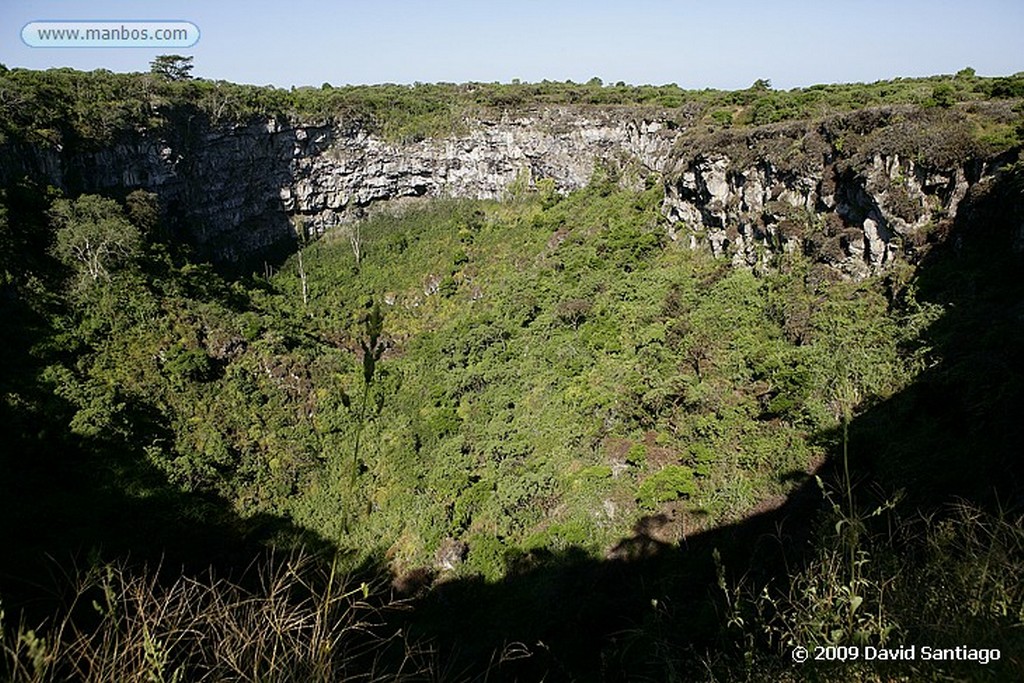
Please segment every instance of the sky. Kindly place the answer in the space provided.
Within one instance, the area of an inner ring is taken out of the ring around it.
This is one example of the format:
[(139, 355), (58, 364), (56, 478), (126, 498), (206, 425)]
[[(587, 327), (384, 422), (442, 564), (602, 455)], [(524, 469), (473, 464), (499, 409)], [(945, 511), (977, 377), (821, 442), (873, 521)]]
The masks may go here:
[[(656, 84), (675, 83), (686, 88), (743, 89), (762, 77), (781, 89), (837, 82), (857, 82), (952, 73), (970, 65), (980, 75), (1008, 75), (1024, 70), (1024, 0), (758, 0), (586, 0), (473, 0), (0, 0), (0, 62), (9, 67), (46, 68), (68, 66), (82, 70), (146, 71), (156, 55), (174, 53), (194, 56), (193, 76), (280, 87), (383, 83), (572, 80), (580, 83), (597, 76), (607, 83)], [(188, 49), (28, 47), (21, 38), (24, 25), (37, 20), (145, 20), (187, 20), (201, 29), (200, 41)]]

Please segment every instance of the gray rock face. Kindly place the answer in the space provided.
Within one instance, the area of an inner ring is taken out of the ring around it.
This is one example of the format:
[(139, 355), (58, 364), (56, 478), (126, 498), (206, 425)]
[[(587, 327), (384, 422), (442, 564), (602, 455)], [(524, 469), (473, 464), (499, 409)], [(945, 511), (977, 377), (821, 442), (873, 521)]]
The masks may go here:
[(825, 154), (798, 171), (778, 169), (769, 158), (742, 165), (723, 154), (699, 155), (685, 164), (674, 181), (668, 180), (663, 211), (670, 224), (669, 233), (674, 240), (685, 238), (692, 248), (706, 248), (720, 256), (730, 256), (734, 264), (753, 267), (765, 264), (773, 253), (797, 250), (814, 250), (848, 277), (860, 278), (882, 270), (896, 258), (909, 257), (941, 223), (951, 221), (971, 185), (992, 175), (995, 166), (973, 159), (947, 168), (925, 168), (898, 155), (875, 154), (859, 168), (847, 161)]
[(564, 109), (549, 109), (522, 116), (473, 121), (464, 136), (397, 145), (360, 131), (320, 131), (313, 151), (296, 146), (293, 164), (292, 182), (279, 188), (283, 211), (305, 215), (316, 234), (359, 214), (359, 210), (372, 204), (412, 196), (443, 196), (485, 199), (499, 197), (517, 180), (531, 183), (542, 178), (551, 178), (558, 190), (567, 191), (586, 186), (598, 161), (640, 160), (653, 163), (666, 157), (673, 138), (662, 134), (662, 123), (637, 121), (631, 117), (607, 112), (584, 116)]
[(278, 243), (294, 243), (296, 219), (301, 219), (307, 231), (317, 236), (333, 226), (362, 217), (369, 206), (409, 197), (499, 198), (517, 179), (529, 183), (548, 177), (562, 193), (587, 185), (597, 162), (626, 163), (639, 160), (657, 165), (668, 154), (674, 139), (663, 121), (647, 120), (626, 109), (581, 110), (546, 108), (518, 115), (468, 121), (465, 135), (406, 144), (392, 143), (352, 125), (286, 125), (275, 121), (201, 131), (176, 144), (136, 132), (129, 141), (101, 151), (70, 155), (54, 149), (25, 148), (11, 151), (0, 165), (0, 184), (27, 174), (74, 192), (128, 191), (139, 188), (157, 192), (170, 212), (181, 217), (189, 237), (203, 256), (222, 261), (233, 261), (256, 254)]
[(54, 149), (8, 148), (0, 164), (0, 184), (26, 173), (78, 192), (123, 192), (138, 188), (155, 191), (203, 257), (229, 262), (256, 256), (274, 247), (294, 244), (297, 223), (312, 236), (364, 216), (369, 208), (410, 197), (498, 198), (513, 186), (548, 178), (563, 193), (587, 185), (598, 163), (632, 170), (634, 177), (654, 173), (665, 183), (664, 213), (669, 236), (693, 248), (705, 248), (745, 266), (762, 266), (773, 253), (809, 249), (850, 277), (864, 277), (913, 252), (938, 222), (951, 219), (970, 188), (994, 170), (984, 160), (970, 159), (938, 166), (922, 164), (893, 152), (840, 152), (806, 123), (798, 130), (765, 128), (737, 132), (711, 143), (662, 114), (640, 109), (549, 107), (467, 121), (464, 134), (404, 144), (389, 142), (353, 124), (303, 125), (274, 122), (193, 131), (174, 142), (136, 131), (118, 145), (98, 151), (69, 154)]

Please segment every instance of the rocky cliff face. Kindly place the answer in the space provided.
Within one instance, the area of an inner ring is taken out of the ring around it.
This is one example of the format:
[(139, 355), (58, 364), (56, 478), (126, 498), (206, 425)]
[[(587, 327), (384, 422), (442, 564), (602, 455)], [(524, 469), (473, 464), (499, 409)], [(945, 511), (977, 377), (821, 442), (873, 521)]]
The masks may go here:
[(394, 144), (353, 125), (294, 125), (271, 121), (251, 125), (187, 131), (172, 141), (137, 133), (110, 149), (74, 154), (31, 148), (12, 150), (0, 167), (0, 184), (27, 173), (72, 192), (122, 192), (140, 188), (156, 192), (202, 255), (221, 261), (237, 261), (281, 244), (294, 244), (297, 223), (314, 236), (332, 227), (362, 217), (369, 207), (409, 197), (441, 197), (498, 198), (517, 180), (529, 183), (549, 177), (562, 192), (585, 186), (598, 162), (665, 159), (674, 139), (665, 122), (639, 119), (635, 111), (608, 109), (583, 112), (552, 107), (512, 116), (469, 121), (462, 136)]
[[(814, 123), (802, 122), (750, 129), (710, 131), (679, 123), (678, 117), (633, 109), (552, 107), (467, 121), (464, 134), (410, 143), (391, 143), (355, 125), (300, 125), (271, 121), (245, 126), (195, 128), (166, 141), (143, 132), (129, 135), (122, 143), (99, 151), (72, 154), (40, 149), (14, 150), (0, 166), (3, 182), (26, 172), (73, 191), (106, 192), (139, 188), (155, 191), (203, 256), (233, 262), (294, 242), (297, 223), (313, 235), (363, 216), (368, 208), (408, 197), (433, 196), (492, 198), (501, 196), (514, 183), (550, 178), (561, 192), (585, 186), (598, 163), (659, 175), (665, 186), (664, 212), (671, 238), (733, 258), (734, 263), (756, 266), (778, 251), (804, 250), (855, 278), (880, 270), (898, 258), (911, 258), (930, 241), (941, 237), (970, 188), (985, 181), (1007, 157), (994, 156), (974, 142), (962, 112), (924, 112), (910, 108), (863, 111)], [(1013, 112), (991, 104), (983, 115), (994, 120), (1013, 120)]]
[[(732, 258), (736, 265), (758, 266), (780, 251), (803, 250), (855, 279), (877, 272), (899, 259), (914, 260), (929, 244), (946, 238), (962, 202), (972, 189), (984, 186), (1016, 153), (997, 154), (983, 148), (959, 113), (929, 112), (906, 107), (860, 112), (813, 124), (804, 122), (757, 129), (741, 134), (721, 134), (698, 140), (678, 152), (667, 170), (665, 209), (672, 237)], [(994, 107), (985, 115), (1012, 121), (1012, 113)]]
[(667, 184), (666, 215), (673, 225), (672, 238), (685, 237), (694, 249), (704, 245), (717, 255), (730, 255), (735, 264), (754, 266), (776, 251), (813, 250), (851, 276), (864, 276), (887, 265), (900, 255), (912, 256), (944, 219), (954, 215), (972, 182), (978, 182), (990, 169), (976, 162), (939, 169), (923, 167), (898, 155), (874, 154), (864, 168), (857, 169), (845, 164), (834, 164), (825, 156), (818, 167), (796, 174), (783, 172), (769, 160), (761, 159), (749, 166), (738, 168), (728, 156), (713, 154), (697, 158), (684, 167), (678, 181)]
[(649, 162), (666, 157), (673, 140), (664, 121), (638, 119), (629, 110), (577, 111), (556, 107), (527, 114), (471, 121), (466, 134), (445, 139), (431, 139), (408, 144), (393, 144), (359, 130), (296, 129), (290, 182), (279, 189), (283, 210), (308, 216), (315, 231), (320, 232), (372, 204), (412, 196), (441, 196), (483, 198), (499, 198), (516, 180), (530, 182), (549, 177), (560, 191), (574, 190), (588, 184), (597, 161), (619, 163), (634, 160)]

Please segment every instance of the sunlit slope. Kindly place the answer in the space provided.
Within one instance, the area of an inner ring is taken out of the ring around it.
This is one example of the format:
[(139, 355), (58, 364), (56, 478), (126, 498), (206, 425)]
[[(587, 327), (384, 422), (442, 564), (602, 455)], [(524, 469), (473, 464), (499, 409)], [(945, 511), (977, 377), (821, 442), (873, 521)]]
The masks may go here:
[[(818, 432), (834, 425), (842, 412), (902, 387), (921, 361), (908, 341), (935, 313), (876, 281), (840, 283), (798, 256), (782, 257), (773, 271), (755, 275), (667, 241), (658, 211), (660, 187), (632, 193), (599, 178), (589, 189), (566, 198), (540, 192), (504, 204), (442, 203), (376, 219), (313, 244), (272, 279), (280, 293), (266, 298), (264, 318), (289, 316), (311, 341), (345, 350), (333, 372), (313, 376), (307, 423), (321, 467), (288, 497), (287, 507), (297, 520), (347, 547), (385, 551), (401, 567), (431, 564), (438, 549), (454, 540), (468, 546), (466, 571), (497, 577), (518, 553), (575, 546), (605, 554), (644, 515), (665, 514), (660, 534), (666, 542), (775, 502), (824, 456)], [(369, 387), (360, 357), (374, 305), (384, 316), (377, 360)]]

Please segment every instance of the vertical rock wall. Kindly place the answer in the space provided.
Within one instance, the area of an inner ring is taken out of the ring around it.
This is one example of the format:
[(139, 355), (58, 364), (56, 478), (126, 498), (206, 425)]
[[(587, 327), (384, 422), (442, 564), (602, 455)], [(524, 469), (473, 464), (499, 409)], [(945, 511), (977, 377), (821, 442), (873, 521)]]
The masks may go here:
[[(585, 187), (598, 163), (660, 176), (665, 185), (664, 213), (670, 237), (730, 258), (738, 265), (757, 266), (779, 251), (803, 250), (855, 278), (876, 272), (898, 258), (912, 258), (919, 249), (940, 236), (971, 187), (983, 181), (1010, 158), (993, 156), (963, 140), (963, 128), (931, 120), (914, 108), (867, 110), (814, 123), (801, 122), (749, 129), (706, 130), (682, 124), (669, 113), (632, 108), (564, 107), (541, 108), (467, 121), (462, 135), (403, 144), (387, 141), (353, 124), (309, 125), (270, 121), (244, 126), (196, 129), (171, 142), (144, 131), (128, 134), (120, 144), (97, 151), (70, 154), (60, 150), (8, 146), (0, 163), (0, 183), (27, 174), (74, 192), (121, 193), (140, 188), (156, 192), (184, 234), (204, 257), (228, 263), (258, 256), (276, 248), (293, 248), (297, 222), (313, 235), (364, 216), (368, 208), (409, 197), (499, 198), (514, 184), (549, 178), (561, 192)], [(996, 118), (1013, 114), (994, 110), (986, 115)]]

